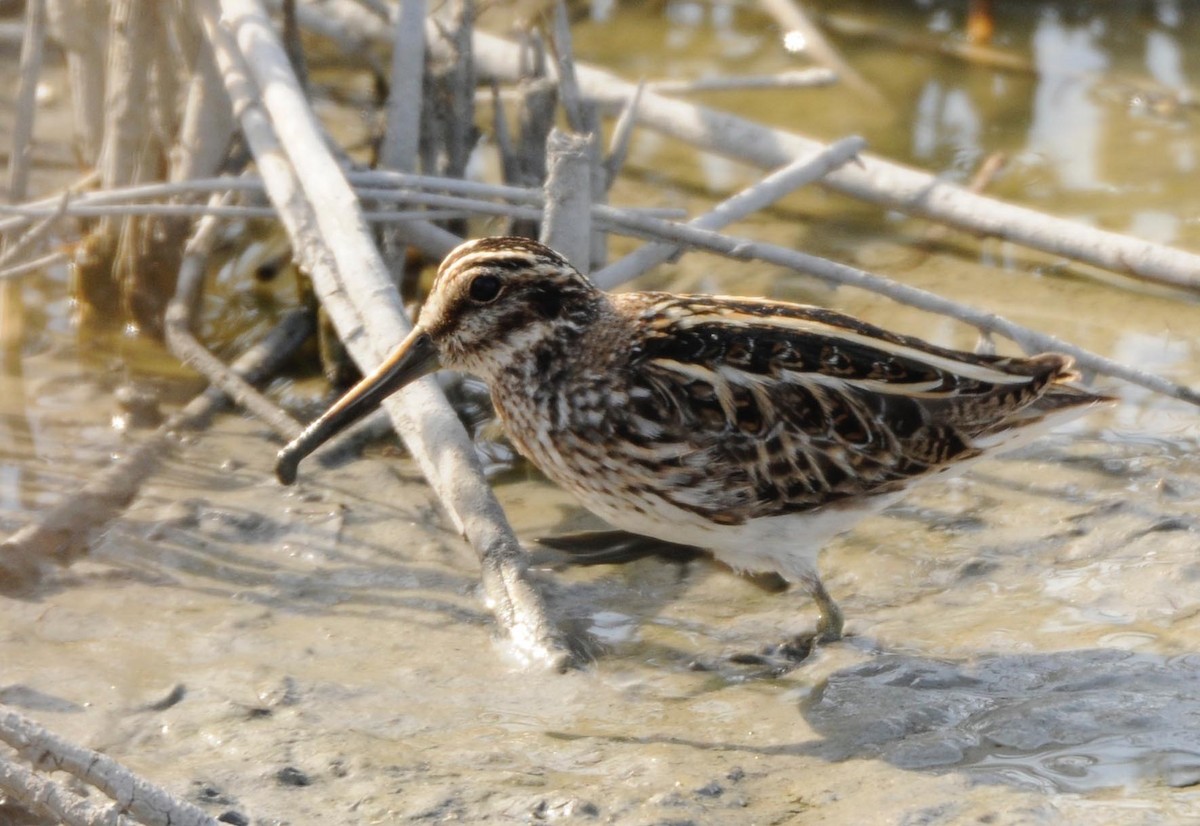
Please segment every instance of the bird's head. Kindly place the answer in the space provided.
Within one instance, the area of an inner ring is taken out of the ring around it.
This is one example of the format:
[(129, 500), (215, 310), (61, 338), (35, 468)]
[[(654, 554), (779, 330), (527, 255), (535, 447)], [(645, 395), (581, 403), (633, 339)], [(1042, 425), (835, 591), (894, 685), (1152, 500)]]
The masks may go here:
[(604, 301), (603, 294), (560, 255), (537, 241), (513, 237), (490, 237), (462, 243), (444, 259), (412, 331), (374, 372), (364, 378), (300, 435), (280, 451), (275, 472), (285, 485), (293, 482), (299, 461), (333, 436), (376, 408), (385, 398), (415, 380), (442, 367), (469, 371), (489, 382), (499, 370), (530, 353), (539, 343), (580, 330), (596, 316)]
[(450, 253), (441, 264), (429, 296), (420, 313), (413, 336), (426, 335), (442, 367), (467, 371), (487, 380), (512, 358), (528, 351), (542, 341), (579, 328), (595, 317), (602, 299), (601, 293), (559, 254), (537, 241), (512, 237), (491, 237), (465, 242)]

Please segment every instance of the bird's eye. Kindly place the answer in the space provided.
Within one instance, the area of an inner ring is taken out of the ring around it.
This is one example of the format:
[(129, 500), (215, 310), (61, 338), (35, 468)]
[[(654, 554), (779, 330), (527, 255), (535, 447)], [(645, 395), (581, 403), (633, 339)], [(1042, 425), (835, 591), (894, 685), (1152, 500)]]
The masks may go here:
[(474, 278), (469, 287), (468, 294), (473, 301), (480, 303), (487, 303), (496, 299), (501, 291), (501, 282), (499, 278), (493, 275), (484, 274)]

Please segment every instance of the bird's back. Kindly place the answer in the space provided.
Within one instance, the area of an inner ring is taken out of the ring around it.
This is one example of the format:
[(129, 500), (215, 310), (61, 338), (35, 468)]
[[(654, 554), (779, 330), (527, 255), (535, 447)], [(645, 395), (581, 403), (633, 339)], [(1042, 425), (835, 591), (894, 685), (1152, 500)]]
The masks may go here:
[(1014, 358), (958, 352), (898, 335), (826, 309), (751, 299), (632, 292), (612, 297), (616, 308), (629, 324), (628, 401), (616, 411), (612, 461), (636, 467), (640, 485), (663, 479), (660, 493), (670, 502), (720, 524), (739, 524), (749, 519), (806, 511), (848, 499), (896, 492), (922, 477), (998, 447), (1020, 430), (1102, 402), (1104, 398), (1067, 384), (1076, 378), (1070, 358), (1059, 354)]

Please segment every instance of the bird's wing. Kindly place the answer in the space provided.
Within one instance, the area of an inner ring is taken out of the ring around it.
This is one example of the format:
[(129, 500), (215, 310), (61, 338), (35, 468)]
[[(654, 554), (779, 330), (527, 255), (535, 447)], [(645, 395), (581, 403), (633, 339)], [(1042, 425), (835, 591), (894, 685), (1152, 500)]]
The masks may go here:
[[(1069, 358), (1055, 353), (1024, 359), (962, 353), (891, 333), (830, 310), (761, 300), (643, 293), (624, 300), (640, 314), (637, 329), (645, 332), (633, 346), (628, 427), (667, 449), (659, 459), (685, 466), (690, 458), (692, 486), (676, 484), (687, 505), (718, 521), (737, 523), (751, 517), (802, 511), (843, 499), (891, 491), (939, 467), (978, 454), (971, 437), (1004, 429), (1004, 422), (1038, 400), (1053, 384), (1074, 378)], [(684, 443), (696, 453), (681, 455)]]

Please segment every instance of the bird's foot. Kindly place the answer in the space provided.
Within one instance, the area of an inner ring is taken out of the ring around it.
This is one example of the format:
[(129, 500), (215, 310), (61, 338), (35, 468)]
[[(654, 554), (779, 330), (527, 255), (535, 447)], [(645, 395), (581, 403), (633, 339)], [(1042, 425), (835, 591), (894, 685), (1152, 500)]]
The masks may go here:
[(764, 676), (777, 677), (785, 675), (803, 663), (812, 653), (816, 645), (816, 634), (809, 634), (790, 639), (778, 644), (767, 646), (758, 652), (745, 652), (732, 655), (727, 660), (732, 664), (739, 666), (751, 666), (762, 671)]
[(691, 663), (690, 668), (695, 671), (709, 671), (716, 672), (735, 680), (764, 679), (773, 679), (781, 677), (797, 668), (806, 660), (813, 650), (815, 635), (805, 635), (781, 643), (767, 646), (756, 652), (743, 652), (731, 654), (715, 663), (708, 663), (698, 660)]

